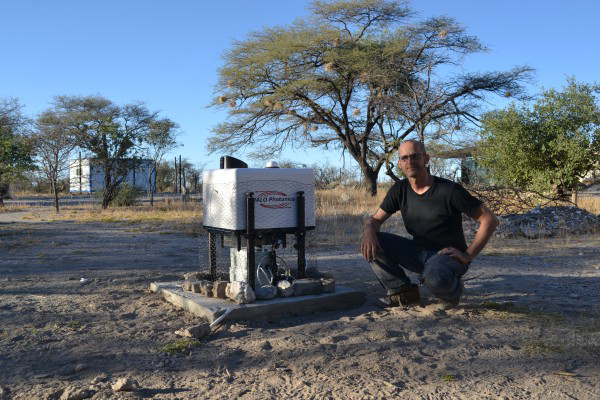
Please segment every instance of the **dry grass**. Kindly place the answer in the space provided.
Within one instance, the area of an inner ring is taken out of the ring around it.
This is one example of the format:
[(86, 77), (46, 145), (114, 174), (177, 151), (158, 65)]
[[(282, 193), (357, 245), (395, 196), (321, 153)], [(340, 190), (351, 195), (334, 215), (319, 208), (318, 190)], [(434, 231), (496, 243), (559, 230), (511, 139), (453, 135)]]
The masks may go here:
[(67, 206), (62, 206), (60, 214), (52, 213), (44, 213), (43, 218), (40, 212), (32, 211), (24, 218), (36, 220), (42, 218), (47, 221), (60, 221), (95, 222), (128, 222), (132, 223), (141, 222), (165, 222), (196, 223), (201, 220), (202, 210), (198, 204), (177, 202), (157, 202), (153, 208), (148, 205), (125, 207), (112, 207), (102, 211), (99, 206), (93, 205)]
[(577, 203), (579, 208), (583, 209), (591, 213), (596, 215), (600, 215), (600, 197), (593, 197), (589, 196), (591, 197), (579, 197)]
[[(55, 221), (64, 220), (80, 222), (120, 223), (143, 225), (139, 229), (160, 231), (165, 233), (182, 232), (195, 236), (206, 234), (199, 223), (202, 219), (202, 206), (197, 203), (184, 203), (174, 199), (156, 202), (154, 208), (147, 205), (127, 207), (116, 207), (101, 211), (98, 206), (63, 206), (60, 214), (55, 214), (45, 207), (33, 208), (8, 206), (3, 211), (16, 211), (29, 210), (24, 218), (41, 221)], [(378, 209), (388, 189), (381, 187), (377, 196), (373, 197), (367, 195), (363, 189), (349, 188), (341, 188), (316, 190), (316, 230), (308, 235), (309, 246), (336, 245), (358, 245), (364, 221)], [(579, 202), (581, 208), (596, 214), (600, 214), (600, 198), (580, 197)], [(397, 218), (391, 218), (386, 224), (386, 230), (405, 235), (405, 229)], [(493, 240), (489, 247), (492, 252), (495, 247)], [(526, 241), (528, 246), (531, 246), (530, 241)]]
[(341, 245), (358, 244), (364, 221), (377, 210), (388, 190), (379, 190), (378, 196), (372, 197), (367, 195), (363, 189), (345, 188), (336, 188), (334, 189), (318, 190), (315, 195), (316, 199), (316, 230), (309, 237), (309, 246), (326, 245)]
[(25, 211), (29, 209), (29, 207), (25, 206), (5, 205), (1, 207), (0, 208), (0, 213), (16, 212)]

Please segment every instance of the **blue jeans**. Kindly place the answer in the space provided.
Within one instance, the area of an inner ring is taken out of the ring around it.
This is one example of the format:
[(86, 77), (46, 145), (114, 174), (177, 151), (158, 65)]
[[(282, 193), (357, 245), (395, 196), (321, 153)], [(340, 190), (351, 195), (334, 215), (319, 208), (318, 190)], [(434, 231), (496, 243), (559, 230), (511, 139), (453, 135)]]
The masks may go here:
[(459, 301), (463, 288), (459, 278), (468, 271), (468, 266), (465, 266), (456, 259), (450, 256), (436, 253), (438, 251), (418, 250), (412, 240), (386, 232), (378, 232), (377, 235), (381, 249), (374, 260), (369, 263), (383, 287), (387, 290), (387, 295), (392, 295), (400, 293), (410, 288), (412, 284), (404, 269), (420, 274), (420, 282), (427, 286), (434, 296), (448, 302)]

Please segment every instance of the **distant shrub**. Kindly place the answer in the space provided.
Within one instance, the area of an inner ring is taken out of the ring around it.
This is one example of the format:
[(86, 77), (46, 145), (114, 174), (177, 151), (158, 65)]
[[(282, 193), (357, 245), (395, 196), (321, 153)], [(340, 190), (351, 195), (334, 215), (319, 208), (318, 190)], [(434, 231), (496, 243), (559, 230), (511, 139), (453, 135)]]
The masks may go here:
[(128, 184), (121, 184), (118, 188), (117, 194), (111, 204), (118, 207), (122, 207), (133, 206), (137, 204), (140, 197), (142, 193), (136, 188)]
[[(142, 194), (140, 190), (126, 183), (122, 183), (117, 189), (117, 193), (109, 205), (119, 207), (124, 207), (133, 206), (137, 204), (139, 199)], [(102, 202), (104, 194), (103, 190), (94, 193), (100, 202)]]

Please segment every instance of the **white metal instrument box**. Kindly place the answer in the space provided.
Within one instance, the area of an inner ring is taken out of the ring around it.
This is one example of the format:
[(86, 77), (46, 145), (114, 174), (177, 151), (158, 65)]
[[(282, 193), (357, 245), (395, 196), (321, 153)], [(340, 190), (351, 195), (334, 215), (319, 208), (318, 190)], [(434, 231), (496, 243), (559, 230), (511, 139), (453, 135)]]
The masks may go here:
[(315, 226), (315, 194), (314, 173), (313, 169), (282, 168), (234, 168), (230, 169), (206, 170), (203, 174), (203, 227), (239, 231), (246, 229), (246, 195), (249, 191), (254, 193), (255, 203), (255, 229), (297, 228), (297, 192), (304, 191), (305, 203), (305, 227), (310, 228)]

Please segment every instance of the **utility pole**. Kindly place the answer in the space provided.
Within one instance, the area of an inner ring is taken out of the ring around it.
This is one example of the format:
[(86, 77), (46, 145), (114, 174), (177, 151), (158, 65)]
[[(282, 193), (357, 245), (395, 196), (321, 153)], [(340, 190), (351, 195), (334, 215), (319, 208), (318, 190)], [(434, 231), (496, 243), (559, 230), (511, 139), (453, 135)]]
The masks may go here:
[(181, 155), (179, 155), (179, 176), (178, 174), (179, 180), (179, 193), (183, 193), (182, 188), (182, 173), (183, 169), (182, 164)]
[(175, 157), (174, 164), (174, 193), (177, 193), (178, 187), (178, 179), (177, 181), (178, 172), (177, 157)]
[(81, 151), (79, 151), (79, 165), (78, 169), (79, 181), (79, 193), (81, 196), (82, 192), (82, 166)]

